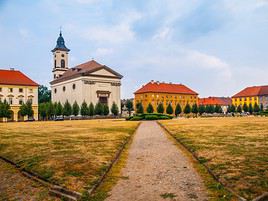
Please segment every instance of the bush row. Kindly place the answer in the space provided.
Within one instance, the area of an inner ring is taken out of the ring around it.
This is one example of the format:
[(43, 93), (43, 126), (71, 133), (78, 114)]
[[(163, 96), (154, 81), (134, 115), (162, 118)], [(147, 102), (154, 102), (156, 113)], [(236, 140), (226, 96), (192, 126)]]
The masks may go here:
[(126, 120), (134, 121), (147, 120), (162, 120), (171, 119), (174, 117), (172, 116), (163, 114), (155, 113), (146, 113), (144, 114), (138, 114), (134, 116), (129, 116), (131, 117), (126, 118)]

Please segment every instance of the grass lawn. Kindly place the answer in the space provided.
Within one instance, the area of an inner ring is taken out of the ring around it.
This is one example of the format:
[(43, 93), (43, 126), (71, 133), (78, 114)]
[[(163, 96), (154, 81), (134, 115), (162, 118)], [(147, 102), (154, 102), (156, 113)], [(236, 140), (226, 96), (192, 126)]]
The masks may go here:
[(76, 191), (81, 192), (92, 187), (94, 183), (98, 180), (112, 160), (119, 149), (131, 136), (137, 128), (138, 122), (133, 122), (121, 120), (84, 120), (82, 121), (43, 122), (13, 123), (6, 123), (0, 124), (0, 155), (9, 159), (30, 171), (36, 173), (40, 176), (67, 188)]
[(218, 176), (223, 183), (234, 190), (239, 195), (248, 199), (254, 198), (268, 190), (268, 118), (263, 117), (246, 117), (242, 118), (215, 118), (177, 119), (165, 121), (161, 121), (161, 124), (165, 126), (174, 136), (194, 152), (196, 153), (201, 162), (207, 164), (214, 174)]

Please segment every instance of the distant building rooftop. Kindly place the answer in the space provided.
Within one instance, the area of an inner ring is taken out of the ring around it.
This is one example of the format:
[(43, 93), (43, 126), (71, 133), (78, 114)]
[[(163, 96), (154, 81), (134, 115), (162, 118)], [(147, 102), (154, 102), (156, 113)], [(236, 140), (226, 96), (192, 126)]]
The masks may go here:
[(214, 105), (227, 106), (232, 104), (232, 101), (230, 97), (210, 97), (206, 98), (201, 98), (198, 100), (198, 104), (201, 105)]
[(268, 95), (268, 85), (264, 85), (266, 86), (256, 86), (248, 87), (244, 89), (238, 93), (233, 96), (232, 97), (232, 98), (243, 97), (257, 96)]
[(0, 69), (0, 84), (5, 85), (13, 85), (30, 86), (39, 86), (39, 85), (24, 74), (21, 72), (12, 68), (10, 70), (6, 70)]

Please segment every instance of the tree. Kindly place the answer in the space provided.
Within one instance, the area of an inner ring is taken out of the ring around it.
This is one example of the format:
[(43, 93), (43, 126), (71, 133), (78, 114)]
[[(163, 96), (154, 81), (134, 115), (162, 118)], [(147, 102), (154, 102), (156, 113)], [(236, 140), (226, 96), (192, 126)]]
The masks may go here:
[(29, 101), (27, 101), (26, 104), (24, 102), (20, 107), (19, 112), (21, 115), (21, 116), (25, 117), (27, 115), (29, 120), (30, 116), (31, 118), (33, 114), (32, 103)]
[(103, 115), (104, 111), (104, 109), (103, 104), (102, 104), (99, 102), (98, 102), (95, 107), (95, 114), (98, 115)]
[(187, 114), (191, 113), (191, 105), (190, 107), (189, 103), (187, 103), (184, 109), (184, 113)]
[(129, 115), (130, 117), (131, 114), (132, 109), (133, 111), (133, 102), (131, 100), (127, 100), (126, 105)]
[(242, 109), (241, 105), (238, 105), (237, 110), (236, 108), (237, 113), (242, 113)]
[(146, 110), (148, 114), (149, 113), (153, 113), (154, 111), (154, 109), (151, 103), (149, 103)]
[(256, 103), (255, 102), (254, 107), (253, 109), (254, 113), (258, 113), (260, 110), (260, 108), (258, 104)]
[(5, 99), (4, 102), (0, 102), (0, 115), (1, 119), (2, 117), (6, 118), (10, 118), (11, 116), (12, 110), (11, 112), (10, 106)]
[(163, 112), (164, 114), (164, 108), (163, 103), (159, 103), (157, 107), (157, 112), (162, 114)]
[(228, 105), (227, 109), (227, 113), (231, 113), (231, 105)]
[(48, 102), (47, 104), (46, 102), (46, 112), (47, 116), (49, 119), (53, 117), (55, 114), (55, 108), (53, 103), (52, 102)]
[(173, 109), (171, 104), (169, 103), (166, 109), (166, 113), (170, 115), (173, 114)]
[(253, 108), (251, 102), (249, 105), (248, 111), (251, 115), (253, 112)]
[(47, 116), (47, 104), (45, 103), (40, 103), (38, 109), (39, 116), (40, 116), (42, 120), (45, 120)]
[(143, 114), (144, 112), (143, 106), (142, 103), (137, 103), (136, 108), (136, 112), (139, 114)]
[[(81, 115), (84, 116), (88, 115), (88, 109), (87, 104), (84, 100), (81, 106)], [(92, 104), (92, 103), (91, 102), (91, 104)], [(93, 107), (94, 109), (94, 106)]]
[(192, 110), (191, 108), (192, 113), (194, 113), (197, 117), (198, 111), (198, 107), (196, 103), (192, 105)]
[(205, 108), (205, 113), (211, 113), (211, 109), (210, 105), (206, 105)]
[(117, 105), (114, 101), (111, 108), (112, 115), (113, 114), (115, 116), (117, 116), (119, 114), (119, 110)]
[(55, 115), (57, 116), (61, 116), (63, 113), (63, 108), (61, 103), (59, 102), (54, 104), (55, 110)]
[(179, 103), (176, 105), (175, 112), (176, 117), (177, 116), (181, 114), (182, 113), (182, 109)]
[(72, 107), (70, 103), (69, 103), (67, 99), (65, 103), (64, 102), (63, 111), (63, 115), (66, 116), (70, 116), (72, 113)]
[(80, 108), (76, 101), (73, 103), (72, 109), (72, 113), (75, 117), (76, 116), (79, 114)]
[(88, 109), (88, 115), (90, 116), (94, 116), (95, 112), (95, 109), (93, 103), (91, 102)]
[(222, 113), (222, 109), (220, 105), (215, 105), (214, 112), (217, 113)]
[(42, 85), (41, 84), (38, 88), (38, 101), (39, 105), (41, 103), (50, 102), (51, 100), (51, 90), (48, 90), (48, 88), (46, 86)]
[(264, 107), (262, 102), (260, 106), (260, 111), (263, 112), (264, 111)]
[(244, 103), (243, 108), (243, 112), (246, 112), (244, 113), (248, 112), (248, 107), (246, 103)]
[(235, 113), (236, 112), (236, 108), (235, 105), (232, 104), (230, 107), (230, 111), (231, 113)]
[(198, 110), (200, 115), (203, 115), (201, 114), (205, 113), (205, 106), (203, 105), (199, 105), (199, 106)]
[(109, 108), (108, 104), (103, 104), (103, 113), (106, 117), (109, 113)]

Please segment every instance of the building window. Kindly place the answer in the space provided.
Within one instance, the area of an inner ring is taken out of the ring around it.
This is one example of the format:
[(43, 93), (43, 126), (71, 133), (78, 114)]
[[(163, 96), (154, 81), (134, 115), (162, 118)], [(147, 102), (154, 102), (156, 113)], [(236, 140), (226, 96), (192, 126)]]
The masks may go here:
[(9, 97), (8, 101), (11, 106), (13, 104), (13, 100), (12, 97)]
[(33, 89), (31, 87), (29, 90), (29, 93), (33, 93)]
[(76, 86), (74, 83), (72, 86), (73, 90), (75, 90)]
[(61, 68), (65, 68), (65, 60), (63, 59), (61, 59)]
[(55, 95), (57, 93), (57, 89), (55, 87), (54, 91)]
[(64, 57), (64, 54), (60, 55), (63, 57)]
[(9, 88), (8, 92), (12, 93), (13, 92), (13, 88)]
[(63, 91), (67, 90), (66, 89), (65, 85), (64, 87), (63, 85)]
[(19, 99), (19, 104), (22, 105), (23, 103), (23, 99)]
[(23, 88), (19, 88), (19, 92), (22, 93), (23, 92)]

